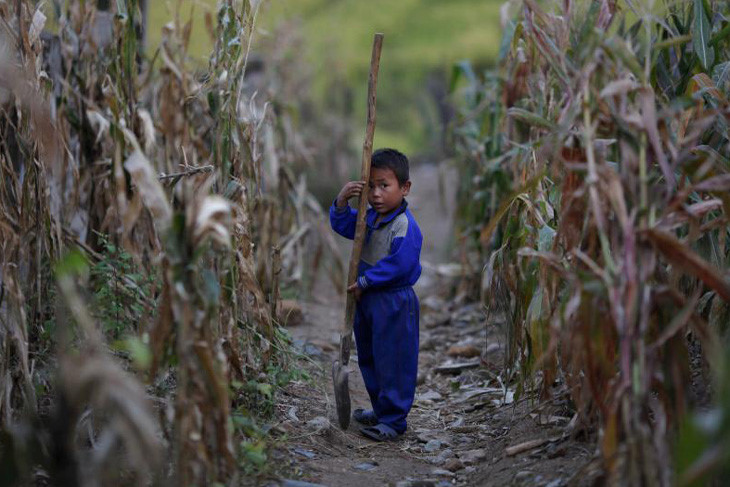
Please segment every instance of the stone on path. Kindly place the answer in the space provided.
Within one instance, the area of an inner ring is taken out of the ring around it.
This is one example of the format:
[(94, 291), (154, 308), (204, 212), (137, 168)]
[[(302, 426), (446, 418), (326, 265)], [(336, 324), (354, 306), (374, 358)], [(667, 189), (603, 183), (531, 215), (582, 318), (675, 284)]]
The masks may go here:
[(420, 480), (408, 480), (400, 481), (395, 484), (395, 487), (450, 487), (453, 485), (451, 483), (445, 480), (422, 479)]
[(307, 422), (307, 426), (311, 429), (316, 433), (320, 433), (325, 432), (331, 428), (331, 423), (325, 416), (319, 416), (312, 419)]
[(281, 487), (325, 487), (324, 485), (295, 480), (285, 479), (281, 479), (278, 484), (272, 484)]
[(459, 455), (460, 458), (465, 465), (475, 465), (486, 459), (487, 455), (486, 450), (482, 449), (475, 449), (462, 452)]
[(433, 475), (450, 477), (454, 477), (455, 473), (445, 469), (435, 469), (431, 471), (432, 476)]
[(443, 468), (448, 471), (455, 472), (464, 468), (464, 463), (463, 465), (462, 461), (457, 458), (453, 458), (445, 463)]
[(438, 440), (429, 440), (424, 447), (425, 452), (434, 452), (440, 449), (442, 445), (442, 442)]

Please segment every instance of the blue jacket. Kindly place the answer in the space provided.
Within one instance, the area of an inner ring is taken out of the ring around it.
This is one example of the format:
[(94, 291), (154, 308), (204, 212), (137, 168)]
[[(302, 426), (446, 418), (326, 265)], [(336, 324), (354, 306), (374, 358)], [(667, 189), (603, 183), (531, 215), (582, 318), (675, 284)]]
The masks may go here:
[[(368, 209), (366, 215), (367, 229), (358, 271), (358, 285), (363, 289), (380, 289), (395, 288), (414, 285), (421, 273), (420, 254), (422, 243), (422, 234), (413, 216), (407, 207), (408, 203), (404, 200), (401, 206), (390, 214), (375, 226), (378, 213), (372, 208)], [(352, 240), (354, 237), (358, 211), (348, 206), (338, 209), (334, 202), (330, 208), (330, 222), (333, 230), (342, 236)]]

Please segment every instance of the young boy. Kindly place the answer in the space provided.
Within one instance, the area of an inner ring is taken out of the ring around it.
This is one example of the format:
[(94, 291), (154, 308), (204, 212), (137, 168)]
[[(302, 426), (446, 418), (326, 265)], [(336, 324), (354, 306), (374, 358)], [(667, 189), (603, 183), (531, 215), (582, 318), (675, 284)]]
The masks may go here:
[[(422, 236), (419, 228), (404, 199), (409, 193), (411, 186), (407, 156), (393, 149), (380, 149), (372, 154), (368, 198), (370, 206), (366, 215), (367, 229), (356, 282), (348, 287), (358, 301), (354, 326), (359, 366), (374, 410), (355, 409), (353, 418), (365, 426), (360, 432), (375, 441), (393, 440), (406, 431), (406, 417), (413, 403), (417, 377), (417, 365), (419, 341), (419, 303), (412, 287), (421, 275), (420, 255)], [(353, 181), (345, 184), (330, 209), (330, 220), (333, 230), (348, 239), (354, 239), (357, 211), (348, 206), (348, 199), (360, 195), (366, 182)]]

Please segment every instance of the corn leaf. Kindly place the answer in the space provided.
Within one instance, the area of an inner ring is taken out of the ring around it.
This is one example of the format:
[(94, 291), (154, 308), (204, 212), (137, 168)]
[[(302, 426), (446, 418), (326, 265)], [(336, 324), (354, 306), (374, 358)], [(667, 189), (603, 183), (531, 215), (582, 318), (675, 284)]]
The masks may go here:
[(686, 272), (701, 280), (708, 286), (714, 290), (725, 300), (730, 302), (730, 282), (713, 266), (672, 235), (666, 232), (654, 228), (643, 231), (646, 236), (672, 265), (682, 269)]
[(695, 52), (705, 70), (709, 70), (712, 66), (714, 62), (714, 48), (709, 45), (711, 30), (704, 8), (702, 0), (694, 0), (694, 13), (695, 17), (694, 21), (693, 42)]
[(471, 64), (468, 60), (463, 60), (453, 65), (450, 86), (450, 91), (453, 92), (461, 77), (465, 77), (467, 82), (471, 85), (476, 85), (478, 82), (476, 75), (473, 70)]
[(548, 120), (534, 113), (521, 108), (513, 107), (508, 109), (507, 114), (512, 117), (531, 125), (550, 130), (556, 129), (556, 125)]
[(714, 98), (719, 101), (725, 101), (725, 97), (718, 89), (715, 83), (707, 74), (703, 73), (698, 73), (692, 77), (692, 80), (702, 92), (706, 93), (710, 95)]
[[(500, 46), (498, 55), (498, 59), (500, 62), (504, 60), (509, 52), (518, 25), (516, 21), (512, 20), (513, 21), (509, 21), (505, 27)], [(520, 25), (520, 31), (521, 29), (521, 23)]]
[(544, 171), (539, 174), (528, 181), (521, 187), (510, 194), (503, 202), (480, 234), (480, 239), (483, 244), (488, 244), (491, 239), (493, 234), (502, 218), (503, 218), (511, 206), (520, 196), (533, 190), (545, 175)]
[(701, 181), (693, 187), (698, 191), (730, 191), (730, 174), (723, 174)]
[(727, 92), (726, 84), (730, 78), (730, 60), (722, 63), (718, 64), (713, 68), (712, 79), (717, 89), (723, 92)]

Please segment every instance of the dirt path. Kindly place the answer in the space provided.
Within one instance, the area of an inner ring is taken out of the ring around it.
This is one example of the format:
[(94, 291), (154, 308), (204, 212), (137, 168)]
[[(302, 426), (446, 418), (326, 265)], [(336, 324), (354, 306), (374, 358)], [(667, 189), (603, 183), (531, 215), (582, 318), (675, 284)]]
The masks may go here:
[[(346, 432), (337, 426), (329, 365), (336, 355), (339, 328), (345, 300), (333, 292), (316, 302), (304, 303), (304, 324), (290, 328), (295, 339), (314, 360), (306, 367), (314, 379), (309, 383), (294, 383), (286, 389), (279, 404), (280, 430), (287, 432), (286, 449), (282, 456), (307, 482), (329, 486), (371, 487), (381, 485), (414, 486), (481, 485), (564, 485), (582, 478), (579, 469), (592, 455), (586, 446), (562, 434), (571, 414), (561, 405), (539, 406), (532, 400), (516, 399), (514, 385), (505, 386), (498, 376), (502, 359), (499, 323), (485, 324), (485, 316), (478, 305), (459, 305), (447, 302), (439, 295), (444, 283), (434, 270), (447, 254), (452, 234), (449, 213), (454, 194), (448, 191), (440, 198), (439, 181), (443, 175), (436, 166), (423, 166), (414, 171), (414, 189), (409, 201), (424, 234), (424, 273), (417, 287), (422, 309), (419, 378), (416, 400), (409, 418), (409, 429), (401, 441), (390, 443), (374, 443), (361, 436), (354, 421)], [(358, 368), (354, 363), (350, 383), (353, 407), (370, 407)], [(506, 448), (534, 440), (533, 447), (509, 456)], [(308, 484), (282, 480), (278, 485), (301, 486)]]

